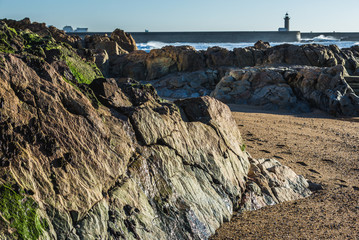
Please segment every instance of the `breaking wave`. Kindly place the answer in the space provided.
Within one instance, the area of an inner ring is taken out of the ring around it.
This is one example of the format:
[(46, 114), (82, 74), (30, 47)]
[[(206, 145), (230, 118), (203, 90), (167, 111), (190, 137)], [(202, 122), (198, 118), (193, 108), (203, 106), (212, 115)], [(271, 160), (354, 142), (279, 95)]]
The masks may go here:
[[(153, 49), (159, 49), (165, 46), (171, 45), (174, 46), (193, 46), (197, 50), (206, 50), (210, 47), (218, 46), (229, 50), (233, 50), (235, 48), (242, 48), (252, 46), (256, 43), (252, 42), (240, 43), (194, 43), (186, 42), (182, 43), (178, 42), (172, 43), (167, 43), (155, 41), (151, 41), (147, 43), (138, 43), (137, 45), (139, 50), (143, 50), (147, 52)], [(321, 35), (310, 39), (304, 39), (300, 42), (290, 42), (288, 44), (300, 45), (312, 43), (320, 44), (328, 46), (334, 44), (341, 48), (349, 48), (355, 45), (359, 45), (359, 42), (349, 41), (341, 41), (332, 37), (328, 37)], [(274, 46), (284, 44), (289, 42), (269, 42), (271, 46)]]
[(338, 39), (332, 36), (318, 35), (320, 36), (317, 36), (313, 38), (306, 38), (302, 39), (301, 43), (302, 42), (338, 42), (342, 39)]

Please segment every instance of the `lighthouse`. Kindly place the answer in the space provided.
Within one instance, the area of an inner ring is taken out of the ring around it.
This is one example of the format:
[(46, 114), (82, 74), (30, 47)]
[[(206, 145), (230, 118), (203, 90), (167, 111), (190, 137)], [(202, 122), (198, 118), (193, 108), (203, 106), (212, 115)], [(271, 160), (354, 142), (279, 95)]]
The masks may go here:
[(284, 18), (284, 28), (279, 28), (278, 31), (287, 31), (291, 30), (289, 28), (289, 22), (290, 18), (288, 13), (287, 12)]
[(284, 18), (284, 29), (285, 27), (286, 31), (289, 31), (290, 30), (289, 26), (289, 22), (290, 18), (288, 14), (287, 12)]

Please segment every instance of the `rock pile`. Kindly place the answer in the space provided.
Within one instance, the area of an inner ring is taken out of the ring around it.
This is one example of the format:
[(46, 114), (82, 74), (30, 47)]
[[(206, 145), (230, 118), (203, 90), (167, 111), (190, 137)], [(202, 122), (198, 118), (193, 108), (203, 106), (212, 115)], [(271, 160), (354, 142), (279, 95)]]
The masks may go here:
[[(209, 48), (205, 51), (197, 51), (189, 46), (183, 46), (179, 47), (167, 46), (160, 49), (156, 49), (152, 50), (148, 53), (142, 52), (140, 59), (137, 52), (130, 53), (128, 56), (118, 57), (111, 65), (110, 74), (114, 77), (137, 77), (136, 80), (150, 80), (157, 79), (171, 73), (178, 72), (190, 72), (205, 69), (218, 69), (224, 67), (237, 67), (241, 68), (245, 67), (264, 66), (279, 66), (298, 65), (322, 67), (332, 67), (338, 65), (343, 65), (349, 74), (354, 74), (358, 73), (359, 65), (359, 50), (356, 46), (349, 49), (339, 49), (336, 45), (325, 46), (314, 44), (308, 44), (299, 46), (295, 45), (285, 44), (271, 47), (267, 44), (258, 42), (255, 47), (237, 48), (232, 51), (218, 47)], [(129, 75), (126, 66), (134, 65), (139, 62), (144, 66), (135, 70), (141, 71), (141, 74), (136, 72)], [(137, 57), (131, 57), (132, 54)]]
[(291, 110), (295, 112), (305, 112), (310, 111), (310, 107), (315, 107), (321, 109), (334, 115), (359, 115), (359, 99), (344, 79), (345, 69), (340, 65), (329, 68), (307, 67), (300, 66), (271, 68), (270, 67), (258, 68), (248, 68), (232, 70), (228, 72), (226, 76), (222, 78), (211, 95), (220, 100), (229, 103), (249, 104), (263, 106), (269, 109), (284, 109)]

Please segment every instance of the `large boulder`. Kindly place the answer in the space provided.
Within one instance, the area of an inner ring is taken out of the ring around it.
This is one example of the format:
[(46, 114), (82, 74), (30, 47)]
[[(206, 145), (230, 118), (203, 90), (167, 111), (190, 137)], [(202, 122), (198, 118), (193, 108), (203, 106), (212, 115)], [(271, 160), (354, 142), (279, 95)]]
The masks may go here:
[[(48, 239), (207, 239), (225, 221), (230, 219), (234, 209), (241, 209), (243, 195), (249, 191), (248, 174), (252, 168), (239, 131), (228, 107), (216, 99), (206, 97), (182, 100), (175, 104), (162, 100), (151, 85), (142, 85), (130, 79), (110, 79), (98, 78), (90, 84), (87, 93), (92, 92), (101, 103), (96, 110), (91, 99), (80, 88), (71, 84), (51, 65), (41, 60), (36, 68), (26, 62), (18, 55), (0, 54), (1, 63), (0, 68), (0, 124), (1, 128), (0, 147), (1, 151), (0, 192), (3, 197), (0, 204), (0, 210), (5, 221), (1, 221), (1, 232), (10, 238), (36, 239), (40, 237)], [(273, 188), (271, 192), (262, 192), (278, 202), (308, 195), (307, 182), (303, 179), (292, 185), (285, 183), (301, 178), (279, 167), (275, 169), (276, 178), (284, 181), (279, 188)], [(21, 231), (24, 223), (30, 231)], [(246, 208), (254, 208), (247, 201)], [(16, 208), (16, 216), (9, 213)], [(274, 177), (267, 176), (268, 181), (273, 181)], [(260, 189), (267, 187), (257, 183)], [(263, 195), (256, 193), (259, 199)]]
[(277, 204), (283, 202), (296, 200), (308, 196), (310, 192), (308, 183), (303, 176), (299, 176), (286, 166), (283, 166), (281, 163), (274, 159), (258, 159), (258, 160), (250, 158), (250, 169), (248, 175), (249, 179), (246, 190), (243, 196), (242, 203), (239, 212), (257, 210), (265, 206)]
[(132, 38), (131, 34), (127, 33), (122, 30), (118, 29), (117, 29), (112, 32), (110, 37), (112, 41), (115, 41), (120, 47), (126, 51), (131, 52), (137, 50), (138, 50), (137, 46), (134, 39)]
[(142, 51), (138, 50), (125, 55), (113, 56), (110, 61), (109, 75), (113, 77), (129, 77), (138, 80), (145, 80), (147, 77), (146, 58), (147, 60), (148, 54), (144, 51)]
[(268, 109), (286, 109), (295, 111), (299, 111), (309, 109), (309, 106), (305, 107), (305, 103), (301, 102), (296, 96), (289, 85), (283, 77), (284, 69), (268, 68), (245, 68), (243, 69), (231, 70), (221, 80), (217, 85), (215, 89), (210, 95), (226, 103), (249, 104), (264, 106)]
[(114, 40), (107, 36), (99, 35), (87, 35), (84, 40), (85, 44), (85, 47), (89, 49), (100, 50), (106, 50), (107, 54), (110, 56), (126, 54), (128, 54), (128, 51), (124, 50), (118, 43), (118, 42)]
[(194, 71), (199, 70), (205, 67), (204, 58), (201, 53), (196, 51), (193, 47), (187, 46), (174, 47), (172, 46), (167, 46), (160, 49), (151, 50), (146, 60), (147, 72), (148, 72), (147, 79), (148, 80), (156, 79), (164, 76), (170, 73), (181, 71)]
[(264, 106), (269, 109), (287, 109), (295, 112), (310, 111), (310, 106), (321, 109), (334, 115), (344, 115), (355, 116), (359, 115), (359, 99), (351, 88), (344, 79), (346, 72), (343, 66), (339, 65), (331, 68), (323, 68), (302, 66), (284, 67), (256, 67), (240, 69), (234, 69), (228, 72), (217, 85), (211, 96), (228, 103), (250, 104)]
[(230, 51), (224, 48), (218, 47), (210, 47), (212, 48), (208, 48), (206, 52), (205, 50), (206, 62), (206, 66), (210, 68), (217, 68), (223, 66), (235, 66), (235, 57), (233, 51)]
[(194, 71), (196, 72), (175, 73), (167, 75), (156, 80), (149, 81), (157, 90), (159, 95), (163, 97), (171, 98), (175, 99), (193, 97), (205, 96), (210, 94), (214, 89), (219, 80), (219, 74), (217, 70), (213, 70), (207, 69), (208, 70)]

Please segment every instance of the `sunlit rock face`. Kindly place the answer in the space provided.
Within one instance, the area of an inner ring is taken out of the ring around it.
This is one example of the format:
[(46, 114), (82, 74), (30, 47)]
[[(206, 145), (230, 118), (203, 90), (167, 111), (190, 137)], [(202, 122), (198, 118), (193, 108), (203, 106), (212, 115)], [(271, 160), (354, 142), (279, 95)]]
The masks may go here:
[(103, 78), (101, 73), (89, 59), (80, 57), (72, 46), (55, 39), (51, 36), (43, 37), (32, 32), (12, 29), (2, 22), (0, 30), (9, 45), (1, 41), (0, 64), (0, 198), (0, 238), (10, 239), (207, 239), (225, 221), (229, 221), (234, 210), (249, 210), (310, 195), (308, 184), (304, 179), (274, 160), (254, 160), (249, 157), (239, 131), (227, 105), (209, 96), (180, 100), (173, 103), (161, 99), (152, 85), (143, 85), (131, 79), (123, 78)]

